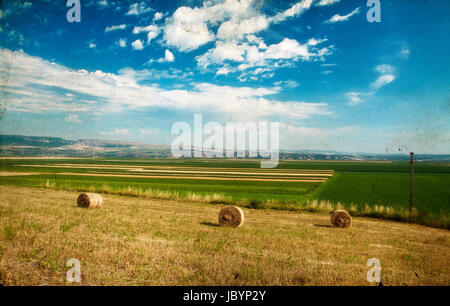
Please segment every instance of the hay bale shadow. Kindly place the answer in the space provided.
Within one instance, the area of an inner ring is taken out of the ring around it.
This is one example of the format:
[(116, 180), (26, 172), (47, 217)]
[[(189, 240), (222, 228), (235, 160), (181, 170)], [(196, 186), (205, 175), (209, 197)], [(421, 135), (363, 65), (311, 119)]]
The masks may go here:
[(215, 223), (209, 222), (202, 222), (199, 224), (213, 227), (220, 227), (220, 225)]
[(330, 228), (331, 228), (331, 225), (318, 224), (314, 224), (315, 227)]

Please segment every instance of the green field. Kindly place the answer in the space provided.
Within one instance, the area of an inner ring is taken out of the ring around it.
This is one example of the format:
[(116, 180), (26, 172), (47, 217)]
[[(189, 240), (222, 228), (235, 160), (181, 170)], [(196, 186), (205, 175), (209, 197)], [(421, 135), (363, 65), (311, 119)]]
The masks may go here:
[[(236, 204), (244, 207), (320, 211), (344, 208), (350, 211), (353, 215), (381, 217), (397, 220), (410, 221), (438, 227), (450, 228), (450, 164), (417, 162), (415, 166), (415, 193), (414, 214), (409, 215), (409, 162), (282, 161), (276, 169), (259, 169), (259, 161), (245, 160), (218, 160), (212, 159), (190, 160), (94, 159), (1, 159), (0, 171), (6, 173), (21, 173), (34, 175), (0, 176), (0, 185), (36, 187), (83, 191), (94, 191), (104, 193), (154, 198), (198, 201), (213, 204)], [(325, 173), (333, 173), (326, 177), (314, 177)], [(320, 182), (313, 181), (320, 178)], [(259, 181), (253, 179), (264, 179)]]

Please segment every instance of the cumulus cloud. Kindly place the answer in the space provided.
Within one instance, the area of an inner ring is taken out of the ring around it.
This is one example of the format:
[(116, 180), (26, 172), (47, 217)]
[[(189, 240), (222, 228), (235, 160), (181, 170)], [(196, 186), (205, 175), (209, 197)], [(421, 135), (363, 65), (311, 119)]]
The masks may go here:
[(230, 20), (222, 23), (218, 30), (217, 34), (217, 38), (221, 40), (241, 40), (245, 34), (255, 33), (267, 28), (269, 24), (268, 20), (263, 16), (257, 16), (244, 20)]
[[(274, 69), (288, 65), (288, 62), (316, 60), (323, 60), (325, 56), (331, 54), (332, 46), (320, 48), (316, 46), (326, 40), (311, 39), (306, 43), (302, 44), (293, 39), (286, 38), (277, 43), (267, 46), (262, 39), (254, 34), (265, 30), (271, 25), (300, 15), (312, 6), (314, 0), (301, 0), (286, 9), (272, 16), (267, 16), (261, 12), (256, 0), (226, 0), (221, 2), (206, 2), (200, 7), (180, 7), (166, 20), (166, 24), (163, 28), (163, 40), (167, 46), (175, 47), (182, 52), (189, 52), (211, 42), (215, 41), (215, 46), (196, 58), (198, 65), (204, 69), (216, 69), (216, 75), (223, 75), (265, 65), (272, 64)], [(240, 80), (248, 79), (255, 80), (258, 76), (268, 78), (273, 76), (273, 72), (251, 74), (249, 71), (240, 75)], [(213, 29), (218, 29), (215, 34)]]
[(207, 19), (207, 15), (204, 9), (184, 7), (179, 7), (174, 13), (164, 28), (164, 39), (167, 45), (176, 47), (181, 51), (191, 51), (215, 39), (215, 35), (209, 31), (206, 23)]
[(161, 28), (155, 25), (151, 25), (143, 27), (137, 26), (135, 26), (133, 30), (133, 34), (138, 34), (142, 32), (147, 32), (147, 43), (150, 43), (150, 41), (158, 36), (161, 32)]
[(317, 45), (326, 41), (325, 39), (310, 39), (305, 44), (301, 44), (297, 41), (293, 39), (285, 38), (280, 43), (267, 46), (257, 41), (249, 41), (240, 44), (235, 41), (217, 42), (216, 47), (211, 49), (206, 53), (197, 58), (198, 65), (204, 68), (216, 64), (222, 64), (226, 61), (238, 62), (243, 63), (238, 66), (238, 70), (244, 70), (252, 67), (261, 66), (267, 66), (269, 62), (278, 61), (278, 64), (284, 60), (298, 61), (299, 60), (307, 61), (312, 60), (321, 60), (326, 56), (331, 54), (331, 49), (326, 47), (318, 48)]
[(154, 15), (153, 21), (155, 21), (153, 22), (161, 20), (164, 16), (165, 15), (161, 12), (156, 12)]
[(161, 58), (157, 61), (161, 63), (164, 62), (172, 62), (174, 61), (174, 57), (173, 53), (166, 49), (165, 51), (165, 55), (164, 58)]
[[(9, 74), (8, 84), (3, 88), (8, 94), (8, 102), (7, 107), (9, 111), (36, 112), (55, 112), (62, 111), (81, 112), (94, 111), (99, 113), (141, 109), (161, 108), (173, 111), (192, 111), (211, 112), (227, 118), (257, 118), (269, 116), (277, 116), (283, 118), (303, 119), (319, 115), (325, 116), (332, 114), (326, 103), (316, 103), (300, 101), (289, 101), (283, 102), (269, 97), (279, 93), (280, 89), (263, 87), (255, 88), (243, 87), (221, 86), (205, 83), (192, 83), (192, 90), (170, 90), (162, 89), (156, 86), (143, 85), (138, 82), (132, 69), (128, 69), (127, 73), (120, 74), (106, 73), (101, 71), (89, 72), (85, 70), (74, 70), (36, 57), (30, 56), (21, 51), (14, 52), (6, 49), (0, 49), (0, 72)], [(61, 93), (72, 92), (73, 98)]]
[(131, 43), (132, 47), (136, 50), (143, 50), (144, 48), (144, 46), (141, 40), (139, 39), (137, 40), (136, 40)]
[(119, 46), (123, 48), (126, 47), (127, 43), (127, 40), (123, 38), (121, 38), (117, 43)]
[(173, 53), (166, 49), (165, 52), (165, 60), (168, 62), (172, 62), (174, 61), (174, 57)]
[(357, 8), (348, 14), (346, 15), (340, 16), (342, 15), (337, 14), (332, 17), (328, 20), (324, 22), (326, 23), (332, 23), (341, 22), (349, 20), (349, 18), (357, 14), (359, 14), (360, 10), (360, 7)]
[[(221, 40), (242, 40), (246, 34), (253, 34), (259, 32), (268, 28), (271, 23), (279, 23), (290, 17), (295, 17), (311, 7), (312, 0), (303, 0), (295, 4), (286, 10), (277, 14), (272, 17), (267, 17), (259, 12), (255, 0), (228, 0), (212, 5), (208, 1), (201, 7), (192, 8), (183, 6), (178, 8), (170, 18), (164, 28), (164, 40), (170, 46), (176, 47), (183, 52), (189, 52), (216, 39)], [(218, 29), (216, 35), (210, 28), (218, 25)]]

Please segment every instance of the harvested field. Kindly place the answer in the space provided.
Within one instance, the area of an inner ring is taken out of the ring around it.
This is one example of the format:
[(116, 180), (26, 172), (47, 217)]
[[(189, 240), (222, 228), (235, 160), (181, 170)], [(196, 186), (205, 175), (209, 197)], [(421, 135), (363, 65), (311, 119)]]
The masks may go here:
[(1, 160), (0, 171), (39, 174), (24, 176), (0, 176), (0, 185), (50, 188), (158, 198), (183, 200), (200, 199), (205, 202), (222, 203), (247, 207), (288, 209), (293, 210), (331, 211), (338, 209), (344, 209), (357, 216), (374, 216), (393, 220), (413, 222), (450, 229), (450, 192), (448, 188), (450, 169), (450, 163), (420, 162), (415, 163), (415, 199), (413, 215), (409, 214), (409, 163), (403, 162), (307, 161), (281, 161), (276, 169), (261, 169), (259, 160), (219, 159), (210, 160), (202, 159), (195, 160), (155, 159), (101, 159), (55, 159), (41, 160), (13, 159)]
[(371, 285), (366, 281), (367, 259), (374, 257), (381, 261), (383, 285), (450, 285), (450, 233), (445, 230), (366, 218), (355, 217), (351, 228), (345, 229), (330, 228), (330, 214), (297, 213), (268, 210), (245, 210), (245, 226), (238, 229), (218, 227), (217, 215), (222, 206), (124, 197), (104, 195), (105, 207), (101, 210), (87, 210), (76, 207), (77, 192), (1, 186), (0, 194), (3, 199), (0, 203), (0, 283), (4, 285), (65, 285), (66, 262), (70, 257), (81, 260), (82, 285), (347, 285)]

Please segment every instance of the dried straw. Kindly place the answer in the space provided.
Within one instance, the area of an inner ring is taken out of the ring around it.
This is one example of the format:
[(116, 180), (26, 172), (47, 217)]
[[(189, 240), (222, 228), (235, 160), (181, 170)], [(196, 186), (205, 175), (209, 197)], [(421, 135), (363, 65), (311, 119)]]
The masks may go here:
[(103, 203), (103, 198), (101, 195), (93, 193), (83, 193), (78, 196), (77, 203), (78, 207), (92, 208), (101, 208)]
[(351, 215), (347, 212), (343, 210), (335, 210), (331, 216), (331, 223), (333, 227), (343, 228), (347, 228), (351, 226), (352, 220), (352, 219)]
[(238, 207), (234, 206), (230, 206), (222, 209), (219, 214), (219, 225), (221, 226), (234, 227), (239, 227), (243, 225), (244, 221), (244, 215), (243, 210)]

